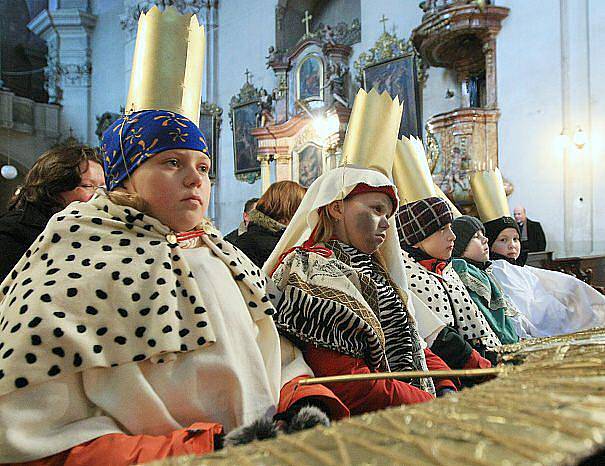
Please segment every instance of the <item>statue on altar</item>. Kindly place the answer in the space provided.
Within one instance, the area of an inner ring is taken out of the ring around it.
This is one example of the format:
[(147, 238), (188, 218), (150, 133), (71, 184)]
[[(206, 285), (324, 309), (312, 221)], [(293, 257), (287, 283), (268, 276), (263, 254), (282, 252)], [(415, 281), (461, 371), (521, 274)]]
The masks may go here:
[(269, 124), (272, 124), (275, 120), (273, 113), (273, 102), (274, 98), (273, 94), (269, 94), (267, 90), (261, 89), (260, 93), (259, 102), (259, 111), (257, 114), (257, 127), (265, 127)]

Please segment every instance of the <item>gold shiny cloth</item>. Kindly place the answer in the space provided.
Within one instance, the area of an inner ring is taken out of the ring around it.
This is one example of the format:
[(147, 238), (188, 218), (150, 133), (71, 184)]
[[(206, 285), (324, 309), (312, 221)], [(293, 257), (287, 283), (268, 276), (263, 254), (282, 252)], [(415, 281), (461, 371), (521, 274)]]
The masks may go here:
[(563, 336), (530, 340), (501, 348), (503, 360), (518, 363), (496, 379), (457, 394), (419, 405), (398, 407), (357, 417), (336, 423), (330, 428), (321, 427), (289, 436), (282, 435), (276, 439), (228, 449), (203, 457), (181, 457), (154, 464), (167, 466), (220, 465), (328, 465), (341, 466), (357, 464), (388, 465), (475, 465), (576, 464), (599, 449), (605, 448), (605, 329), (597, 329)]

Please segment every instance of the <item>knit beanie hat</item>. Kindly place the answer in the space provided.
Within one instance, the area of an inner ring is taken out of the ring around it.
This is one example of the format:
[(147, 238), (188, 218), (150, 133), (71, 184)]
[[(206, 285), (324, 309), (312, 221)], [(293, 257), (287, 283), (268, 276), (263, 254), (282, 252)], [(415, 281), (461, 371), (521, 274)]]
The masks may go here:
[(507, 228), (514, 228), (519, 234), (521, 234), (518, 226), (515, 220), (511, 217), (507, 216), (504, 216), (497, 219), (486, 222), (483, 224), (485, 228), (487, 238), (490, 249), (500, 233), (502, 231)]
[(400, 242), (412, 246), (422, 241), (446, 225), (452, 223), (453, 215), (449, 204), (441, 198), (437, 197), (430, 197), (403, 205), (399, 210), (396, 219)]
[(456, 236), (453, 252), (453, 257), (462, 257), (465, 250), (468, 244), (477, 231), (481, 231), (485, 232), (485, 228), (478, 218), (466, 215), (464, 215), (454, 219), (451, 227)]

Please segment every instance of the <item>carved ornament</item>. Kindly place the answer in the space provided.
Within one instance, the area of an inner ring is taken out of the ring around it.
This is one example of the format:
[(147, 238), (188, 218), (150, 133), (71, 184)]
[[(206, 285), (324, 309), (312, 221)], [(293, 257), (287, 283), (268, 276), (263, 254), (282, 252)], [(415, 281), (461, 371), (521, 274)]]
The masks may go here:
[(361, 53), (355, 62), (354, 67), (357, 72), (356, 79), (362, 86), (363, 80), (363, 70), (368, 67), (385, 61), (397, 58), (412, 53), (415, 55), (417, 62), (417, 75), (418, 81), (422, 84), (426, 83), (428, 66), (422, 59), (418, 53), (411, 39), (406, 41), (397, 37), (396, 35), (385, 31), (379, 38), (373, 47), (366, 52)]
[(146, 13), (154, 6), (158, 6), (161, 10), (169, 6), (173, 6), (182, 14), (196, 14), (204, 7), (211, 8), (215, 2), (200, 0), (142, 0), (131, 6), (127, 10), (124, 14), (120, 16), (120, 24), (123, 29), (132, 32), (137, 28), (139, 18), (142, 13)]

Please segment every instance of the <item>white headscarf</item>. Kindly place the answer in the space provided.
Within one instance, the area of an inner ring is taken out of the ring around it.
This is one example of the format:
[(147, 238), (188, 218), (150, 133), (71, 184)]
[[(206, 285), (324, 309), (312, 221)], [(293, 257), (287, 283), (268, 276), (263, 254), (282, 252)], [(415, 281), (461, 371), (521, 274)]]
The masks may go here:
[[(362, 183), (372, 187), (392, 187), (397, 197), (397, 189), (393, 182), (383, 174), (375, 170), (367, 169), (349, 165), (331, 170), (318, 178), (308, 189), (303, 200), (274, 250), (263, 266), (263, 270), (268, 274), (272, 274), (283, 254), (295, 247), (301, 246), (309, 239), (319, 220), (318, 210), (337, 200), (344, 200), (358, 184)], [(406, 304), (409, 312), (416, 320), (420, 336), (424, 339), (439, 332), (446, 325), (409, 291), (394, 216), (389, 219), (390, 227), (387, 231), (386, 239), (379, 249), (385, 260), (387, 269), (393, 282), (408, 298)], [(395, 213), (399, 207), (395, 206)]]

